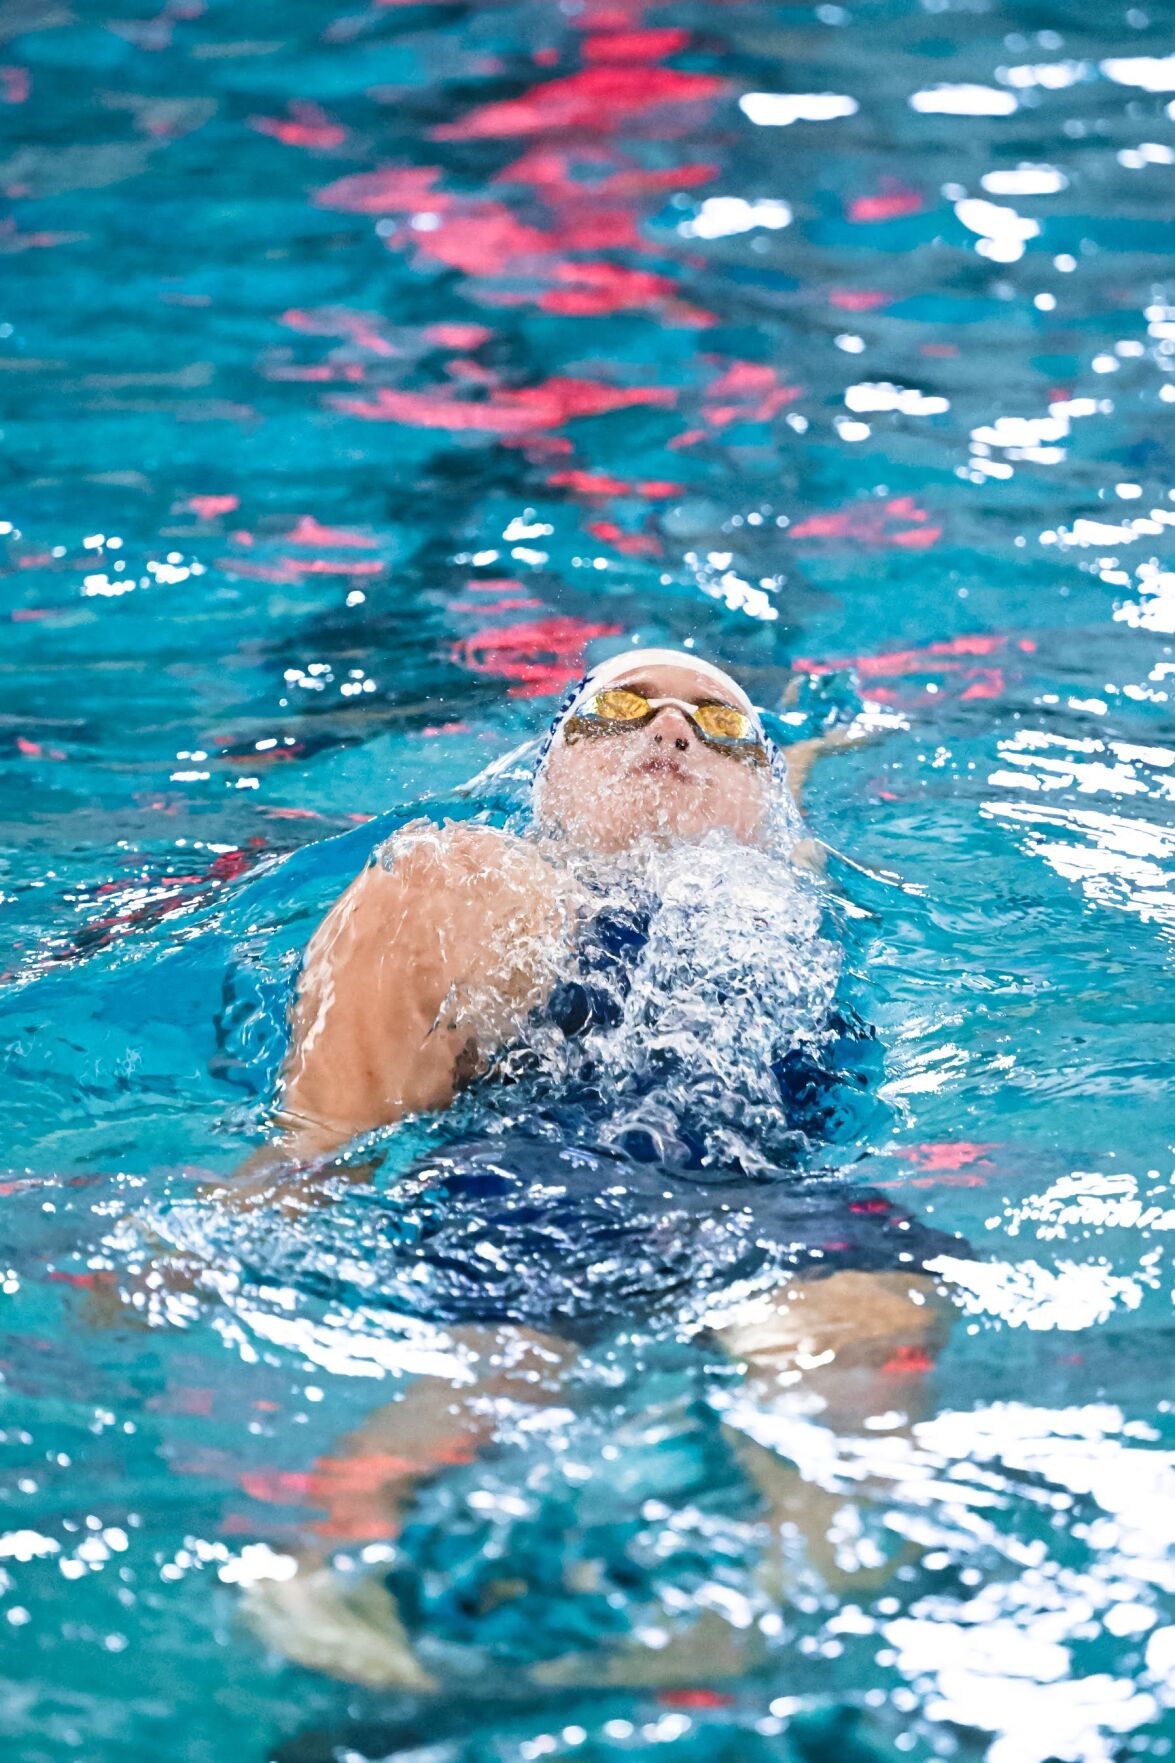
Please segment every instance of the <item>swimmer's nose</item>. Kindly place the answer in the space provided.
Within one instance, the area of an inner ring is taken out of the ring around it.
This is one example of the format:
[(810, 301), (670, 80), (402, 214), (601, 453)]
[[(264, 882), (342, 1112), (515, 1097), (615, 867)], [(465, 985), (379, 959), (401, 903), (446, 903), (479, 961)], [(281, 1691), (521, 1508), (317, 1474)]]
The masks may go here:
[(687, 752), (691, 745), (690, 726), (682, 712), (674, 705), (667, 705), (658, 711), (654, 724), (653, 737), (654, 744), (661, 745), (671, 739), (676, 750), (681, 753)]

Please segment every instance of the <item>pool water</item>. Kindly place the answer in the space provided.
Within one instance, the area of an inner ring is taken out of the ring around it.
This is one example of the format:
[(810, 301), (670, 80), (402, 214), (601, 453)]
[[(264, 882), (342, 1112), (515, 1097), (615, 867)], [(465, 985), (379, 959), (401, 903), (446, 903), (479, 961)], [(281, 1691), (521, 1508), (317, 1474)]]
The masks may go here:
[[(1167, 7), (1083, 1), (854, 0), (849, 4), (442, 3), (85, 5), (13, 0), (0, 8), (0, 544), (0, 1065), (5, 1103), (0, 1441), (0, 1743), (14, 1763), (411, 1757), (432, 1763), (668, 1756), (693, 1763), (954, 1757), (1004, 1763), (1166, 1758), (1175, 1738), (1174, 1220), (1175, 532), (1175, 66)], [(358, 1190), (282, 1247), (289, 1265), (151, 1306), (147, 1326), (125, 1326), (109, 1300), (135, 1261), (124, 1221), (191, 1197), (256, 1143), (281, 1049), (282, 1011), (301, 945), (377, 839), (414, 814), (508, 809), (518, 781), (459, 786), (539, 732), (584, 657), (633, 641), (697, 644), (777, 708), (795, 671), (811, 705), (866, 703), (877, 737), (818, 766), (807, 793), (850, 966), (886, 1056), (880, 1110), (856, 1151), (872, 1190), (971, 1247), (940, 1359), (903, 1363), (862, 1436), (780, 1424), (729, 1362), (662, 1316), (584, 1349), (546, 1410), (503, 1407), (494, 1447), (423, 1485), (400, 1534), (352, 1565), (387, 1571), (408, 1629), (446, 1649), (436, 1694), (361, 1692), (268, 1651), (240, 1619), (241, 1592), (319, 1519), (314, 1466), (374, 1408), (462, 1376), (442, 1331), (297, 1275), (364, 1238)], [(803, 1570), (783, 1601), (763, 1592), (764, 1522), (736, 1443), (749, 1441), (827, 1496), (841, 1562), (868, 1570), (850, 1593)], [(561, 1689), (537, 1668), (571, 1658)]]

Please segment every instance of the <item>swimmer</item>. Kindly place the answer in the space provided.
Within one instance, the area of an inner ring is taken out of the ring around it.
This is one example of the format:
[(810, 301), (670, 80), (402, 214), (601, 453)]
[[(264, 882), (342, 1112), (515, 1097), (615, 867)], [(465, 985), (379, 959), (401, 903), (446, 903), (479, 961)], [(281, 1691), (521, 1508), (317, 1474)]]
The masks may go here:
[[(531, 837), (475, 823), (409, 824), (387, 843), (329, 911), (306, 950), (282, 1081), (277, 1138), (214, 1195), (224, 1207), (249, 1211), (272, 1204), (295, 1217), (371, 1174), (371, 1161), (339, 1165), (339, 1149), (409, 1116), (442, 1116), (472, 1084), (510, 1077), (510, 1051), (551, 1032), (585, 1046), (615, 1023), (632, 970), (655, 933), (656, 914), (602, 910), (609, 886), (674, 863), (678, 891), (713, 889), (801, 838), (794, 796), (817, 744), (777, 754), (751, 698), (727, 672), (688, 653), (644, 649), (604, 661), (566, 698), (550, 730), (535, 773)], [(451, 1145), (428, 1163), (423, 1180), (487, 1231), (497, 1203), (508, 1234), (516, 1214), (486, 1194), (561, 1194), (569, 1210), (558, 1239), (570, 1244), (601, 1193), (622, 1181), (639, 1194), (643, 1169), (655, 1169), (648, 1241), (688, 1231), (690, 1203), (729, 1218), (741, 1209), (756, 1231), (786, 1245), (796, 1271), (765, 1289), (708, 1293), (700, 1332), (745, 1366), (751, 1399), (765, 1412), (818, 1413), (823, 1425), (858, 1433), (873, 1413), (894, 1408), (893, 1364), (928, 1364), (944, 1333), (945, 1309), (925, 1266), (949, 1241), (832, 1182), (766, 1181), (741, 1151), (742, 1188), (698, 1186), (731, 1132), (710, 1141), (708, 1118), (674, 1136), (663, 1108), (641, 1151), (600, 1120), (569, 1154), (551, 1124)], [(330, 1566), (330, 1548), (396, 1535), (420, 1478), (474, 1457), (493, 1441), (496, 1406), (566, 1403), (566, 1374), (585, 1324), (553, 1265), (536, 1309), (514, 1291), (438, 1317), (463, 1357), (464, 1383), (420, 1379), (321, 1459), (311, 1478), (312, 1499), (324, 1514), (292, 1580), (258, 1588), (251, 1600), (254, 1628), (289, 1657), (353, 1682), (420, 1689), (436, 1687), (409, 1644), (393, 1597), (375, 1576), (345, 1586)], [(844, 1581), (828, 1539), (839, 1498), (743, 1437), (737, 1446), (777, 1534), (798, 1529), (827, 1583)], [(687, 1680), (700, 1666), (691, 1652), (650, 1662), (621, 1647), (594, 1681)], [(784, 1084), (791, 1067), (784, 1057), (752, 1072), (755, 1082)], [(443, 1259), (449, 1269), (471, 1254), (468, 1234)], [(722, 1095), (703, 1085), (702, 1109), (722, 1114)], [(740, 1020), (719, 1001), (714, 1029)], [(786, 1572), (780, 1567), (775, 1595), (787, 1597)], [(797, 1092), (814, 1088), (804, 1066)]]
[[(764, 848), (781, 813), (798, 821), (792, 800), (822, 742), (803, 741), (777, 756), (749, 696), (728, 673), (689, 653), (653, 649), (622, 654), (593, 669), (564, 703), (546, 741), (532, 789), (536, 840), (470, 822), (408, 825), (394, 837), (337, 901), (307, 947), (282, 1083), (276, 1168), (317, 1159), (359, 1136), (408, 1115), (444, 1109), (549, 998), (593, 903), (576, 876), (583, 866), (653, 847), (687, 844), (720, 832), (742, 846)], [(272, 1152), (263, 1152), (224, 1199), (240, 1205), (253, 1196), (274, 1198)], [(297, 1183), (281, 1180), (280, 1198), (297, 1200)]]

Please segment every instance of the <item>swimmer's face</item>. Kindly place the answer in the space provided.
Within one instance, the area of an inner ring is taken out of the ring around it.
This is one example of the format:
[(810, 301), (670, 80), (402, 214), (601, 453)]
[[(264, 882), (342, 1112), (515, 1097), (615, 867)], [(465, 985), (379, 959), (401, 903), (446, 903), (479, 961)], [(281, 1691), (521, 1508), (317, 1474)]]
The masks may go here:
[[(613, 733), (567, 737), (561, 728), (546, 759), (539, 807), (543, 823), (558, 828), (580, 848), (606, 855), (618, 853), (646, 840), (661, 844), (693, 841), (718, 828), (751, 845), (763, 842), (773, 788), (769, 767), (704, 743), (684, 712), (669, 704), (644, 723)], [(635, 665), (608, 685), (640, 690), (649, 699), (672, 697), (693, 705), (723, 700), (712, 678), (688, 666)]]

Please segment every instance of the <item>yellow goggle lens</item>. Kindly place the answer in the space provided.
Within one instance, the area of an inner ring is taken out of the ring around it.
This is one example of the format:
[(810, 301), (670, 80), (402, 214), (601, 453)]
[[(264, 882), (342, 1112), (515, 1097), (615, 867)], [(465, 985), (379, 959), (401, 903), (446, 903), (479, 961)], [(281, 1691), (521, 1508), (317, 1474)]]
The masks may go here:
[(698, 706), (693, 713), (693, 718), (702, 733), (712, 738), (735, 741), (746, 741), (753, 734), (753, 725), (749, 716), (743, 711), (733, 706), (718, 704), (704, 704)]
[(610, 688), (599, 692), (587, 707), (590, 714), (603, 721), (616, 722), (640, 721), (649, 715), (650, 707), (647, 699), (640, 693), (619, 688)]
[[(691, 708), (691, 718), (704, 737), (718, 741), (742, 743), (758, 739), (753, 719), (742, 710), (734, 706), (717, 703), (706, 703)], [(602, 690), (584, 706), (584, 713), (597, 721), (621, 725), (642, 723), (651, 715), (655, 704), (638, 691), (616, 687)]]

